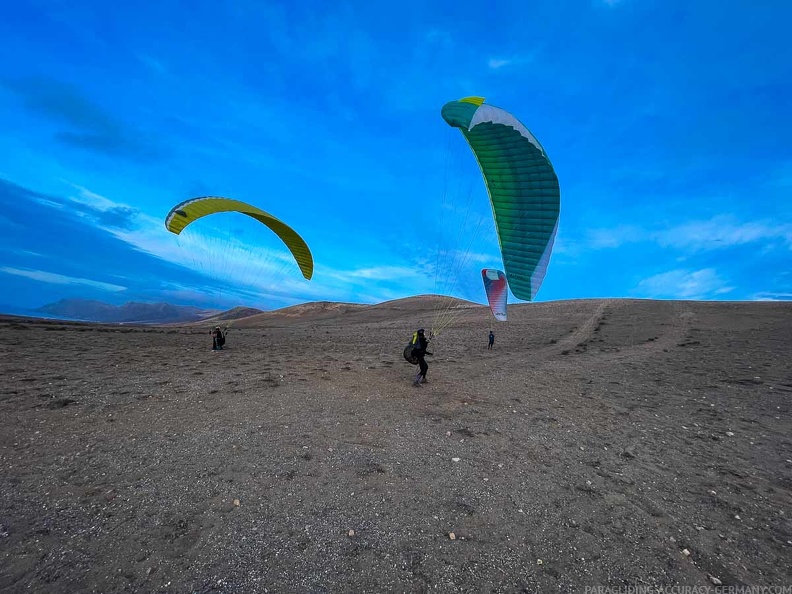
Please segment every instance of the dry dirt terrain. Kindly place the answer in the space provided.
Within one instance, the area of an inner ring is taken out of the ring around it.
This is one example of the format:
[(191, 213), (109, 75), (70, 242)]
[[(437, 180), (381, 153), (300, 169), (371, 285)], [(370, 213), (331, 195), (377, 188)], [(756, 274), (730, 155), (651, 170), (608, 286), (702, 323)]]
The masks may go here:
[[(485, 307), (461, 307), (456, 323), (430, 343), (428, 384), (413, 387), (415, 368), (402, 359), (403, 348), (415, 327), (431, 325), (432, 299), (427, 296), (367, 307), (324, 304), (234, 321), (225, 351), (212, 352), (208, 327), (126, 327), (0, 318), (0, 552), (0, 592), (70, 593), (81, 592), (245, 593), (254, 592), (584, 592), (586, 586), (741, 586), (792, 586), (792, 304), (586, 300), (509, 306), (510, 322), (496, 324)], [(496, 332), (495, 349), (485, 349), (490, 327)]]

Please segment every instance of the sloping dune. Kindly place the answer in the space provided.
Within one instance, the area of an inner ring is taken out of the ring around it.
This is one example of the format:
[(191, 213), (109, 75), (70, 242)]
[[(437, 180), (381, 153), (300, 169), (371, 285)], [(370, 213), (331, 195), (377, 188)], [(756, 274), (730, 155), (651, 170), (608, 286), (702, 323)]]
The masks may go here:
[[(511, 305), (507, 323), (496, 323), (485, 306), (425, 296), (370, 306), (329, 303), (308, 304), (233, 320), (226, 350), (212, 353), (208, 325), (160, 328), (124, 327), (0, 318), (0, 373), (0, 592), (583, 592), (586, 586), (792, 586), (792, 304), (613, 300), (589, 300)], [(412, 386), (415, 368), (402, 360), (402, 349), (416, 326), (430, 327), (440, 304), (454, 320), (430, 345), (428, 384)], [(495, 349), (485, 349), (488, 330), (496, 332)]]

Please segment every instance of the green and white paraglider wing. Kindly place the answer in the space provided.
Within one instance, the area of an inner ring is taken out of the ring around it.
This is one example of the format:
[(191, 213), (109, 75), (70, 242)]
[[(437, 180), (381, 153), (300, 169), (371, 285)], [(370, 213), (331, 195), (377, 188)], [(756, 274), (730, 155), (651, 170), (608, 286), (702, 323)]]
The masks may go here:
[(557, 231), (560, 211), (560, 192), (558, 179), (551, 163), (542, 146), (525, 126), (511, 114), (502, 109), (484, 103), (484, 98), (469, 97), (446, 103), (440, 114), (448, 124), (459, 129), (469, 144), (479, 164), (490, 199), (505, 270), (512, 293), (519, 299), (530, 301), (536, 296), (545, 276)]

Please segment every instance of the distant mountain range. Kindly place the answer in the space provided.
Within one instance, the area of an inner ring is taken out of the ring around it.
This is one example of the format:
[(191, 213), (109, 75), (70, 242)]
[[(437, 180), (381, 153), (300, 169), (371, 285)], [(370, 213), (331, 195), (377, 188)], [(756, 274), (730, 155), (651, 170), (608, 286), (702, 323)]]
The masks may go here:
[(54, 303), (48, 304), (35, 310), (38, 313), (73, 320), (112, 323), (154, 323), (158, 324), (167, 323), (195, 322), (217, 315), (220, 311), (189, 306), (179, 306), (166, 303), (152, 303), (130, 302), (117, 306), (94, 300), (76, 299), (63, 299)]
[(226, 311), (216, 312), (202, 319), (202, 321), (211, 322), (224, 322), (248, 317), (264, 313), (263, 310), (247, 307), (239, 306)]
[(423, 317), (441, 309), (448, 311), (453, 310), (459, 312), (473, 308), (485, 310), (484, 306), (472, 302), (436, 295), (424, 295), (394, 300), (372, 305), (321, 301), (300, 304), (270, 311), (247, 307), (236, 307), (226, 311), (161, 303), (130, 302), (117, 306), (100, 301), (83, 299), (62, 299), (33, 310), (0, 309), (5, 315), (28, 317), (40, 317), (63, 320), (102, 323), (153, 324), (199, 324), (228, 325), (234, 320), (235, 327), (256, 327), (286, 321), (318, 321), (334, 319), (339, 316), (355, 319), (361, 315), (370, 320), (390, 319), (395, 313)]

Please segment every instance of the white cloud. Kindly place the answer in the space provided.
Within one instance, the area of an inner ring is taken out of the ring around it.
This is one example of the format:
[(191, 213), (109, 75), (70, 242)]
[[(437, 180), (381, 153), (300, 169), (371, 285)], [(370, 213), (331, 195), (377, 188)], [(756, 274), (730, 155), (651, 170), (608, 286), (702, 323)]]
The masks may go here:
[(658, 274), (641, 281), (633, 292), (637, 295), (650, 298), (695, 299), (706, 299), (732, 292), (735, 287), (728, 286), (725, 280), (719, 277), (715, 269), (709, 268), (694, 271), (685, 269), (678, 269)]
[(511, 63), (511, 60), (507, 59), (501, 59), (491, 58), (488, 62), (489, 68), (494, 69), (498, 69), (503, 67)]
[(533, 61), (536, 54), (527, 54), (529, 55), (515, 56), (508, 58), (493, 57), (488, 60), (488, 67), (493, 70), (497, 70), (509, 66), (516, 66), (525, 64)]
[(758, 292), (760, 293), (755, 293), (752, 297), (753, 300), (762, 301), (792, 301), (792, 292)]
[(43, 197), (34, 198), (36, 202), (42, 205), (62, 210), (66, 207), (64, 204), (53, 201)]
[(26, 257), (31, 256), (42, 258), (47, 257), (43, 254), (30, 250), (18, 248), (8, 247), (0, 247), (5, 252), (17, 255)]
[(103, 196), (93, 192), (79, 185), (70, 182), (66, 182), (78, 191), (77, 195), (69, 196), (69, 199), (75, 202), (89, 206), (98, 210), (105, 211), (120, 207), (125, 208), (131, 208), (129, 205), (121, 203), (115, 202)]
[(637, 226), (625, 225), (619, 226), (607, 229), (598, 229), (590, 230), (587, 234), (587, 242), (588, 246), (594, 249), (599, 249), (618, 248), (625, 244), (639, 242), (647, 238), (647, 233)]
[(108, 210), (120, 206), (128, 206), (123, 204), (114, 202), (105, 197), (90, 191), (82, 186), (73, 186), (78, 189), (79, 195), (68, 197), (73, 201), (91, 206), (100, 210)]
[[(252, 232), (235, 237), (231, 230), (235, 226), (219, 220), (217, 226), (211, 221), (200, 229), (188, 229), (178, 236), (168, 232), (164, 226), (164, 215), (156, 217), (137, 211), (126, 228), (108, 225), (98, 217), (88, 217), (86, 222), (125, 242), (135, 249), (205, 276), (206, 283), (198, 282), (192, 286), (175, 288), (175, 294), (205, 294), (211, 303), (221, 297), (230, 302), (243, 300), (252, 305), (269, 306), (276, 302), (281, 306), (307, 300), (329, 300), (367, 302), (377, 302), (406, 296), (402, 287), (407, 287), (409, 294), (437, 292), (437, 284), (443, 282), (456, 284), (453, 276), (461, 265), (473, 266), (477, 263), (492, 265), (493, 255), (467, 251), (449, 250), (439, 255), (441, 262), (447, 262), (445, 273), (435, 274), (438, 263), (434, 254), (423, 263), (410, 262), (406, 265), (402, 259), (380, 265), (348, 269), (316, 264), (313, 279), (309, 282), (302, 277), (291, 255), (276, 236), (262, 226), (261, 233)], [(99, 213), (130, 207), (75, 184), (69, 184), (78, 191), (69, 199)], [(336, 262), (347, 263), (349, 259), (338, 253)], [(57, 282), (55, 276), (49, 276), (49, 282)], [(249, 221), (244, 216), (241, 225)]]
[(379, 267), (373, 267), (354, 270), (338, 274), (339, 277), (356, 278), (371, 280), (388, 280), (409, 278), (415, 276), (416, 272), (415, 268), (398, 266), (381, 266)]
[[(222, 297), (227, 300), (243, 297), (249, 302), (268, 303), (275, 301), (280, 305), (306, 299), (344, 298), (355, 291), (354, 282), (364, 287), (363, 281), (388, 278), (396, 273), (397, 267), (372, 268), (349, 272), (316, 267), (314, 278), (310, 283), (301, 276), (291, 255), (284, 246), (272, 247), (280, 242), (275, 236), (263, 237), (271, 232), (262, 226), (261, 244), (253, 244), (231, 236), (230, 228), (221, 221), (217, 227), (211, 224), (200, 229), (188, 229), (178, 236), (168, 232), (164, 226), (164, 219), (138, 212), (132, 229), (121, 229), (97, 223), (95, 225), (138, 250), (204, 275), (207, 279), (206, 287), (193, 286), (193, 292), (206, 294), (210, 299)], [(126, 206), (72, 183), (79, 193), (71, 199), (97, 210), (105, 211)]]
[(661, 230), (651, 230), (632, 225), (625, 225), (609, 228), (592, 229), (588, 231), (584, 242), (589, 249), (609, 249), (622, 247), (623, 245), (644, 242), (653, 242), (663, 247), (691, 251), (701, 251), (714, 250), (752, 243), (767, 243), (780, 242), (792, 249), (792, 224), (766, 221), (751, 221), (741, 222), (730, 216), (720, 215), (708, 220), (699, 220), (687, 222)]
[[(134, 247), (138, 250), (158, 257), (167, 261), (179, 264), (184, 264), (184, 249), (180, 247), (176, 236), (167, 231), (164, 225), (164, 216), (159, 218), (137, 211), (134, 218), (134, 228), (128, 229), (114, 227), (97, 221), (92, 222), (95, 226), (109, 233)], [(112, 200), (77, 184), (62, 180), (77, 190), (77, 194), (69, 196), (70, 200), (87, 206), (97, 211), (107, 212), (117, 209), (134, 209), (130, 205)], [(200, 245), (196, 244), (192, 248), (198, 249)]]
[(728, 216), (718, 216), (706, 221), (693, 221), (662, 231), (652, 233), (651, 237), (663, 247), (673, 247), (679, 249), (708, 250), (734, 246), (763, 241), (768, 242), (780, 240), (792, 248), (792, 224), (780, 224), (761, 221), (739, 222)]
[(66, 276), (60, 274), (37, 270), (21, 269), (9, 267), (1, 267), (0, 272), (7, 274), (25, 277), (36, 281), (54, 284), (73, 285), (82, 285), (89, 286), (103, 290), (116, 292), (126, 290), (126, 287), (88, 279)]
[(497, 251), (490, 253), (482, 253), (453, 249), (440, 249), (435, 256), (431, 258), (431, 266), (435, 266), (435, 260), (439, 261), (441, 266), (445, 266), (451, 268), (458, 268), (470, 264), (492, 263), (493, 259), (500, 263), (501, 257)]
[[(144, 215), (138, 219), (140, 227), (132, 231), (108, 230), (140, 250), (206, 275), (210, 279), (221, 280), (228, 289), (224, 291), (229, 299), (234, 295), (244, 296), (248, 303), (271, 304), (277, 301), (279, 306), (307, 300), (328, 300), (349, 301), (352, 295), (356, 301), (373, 302), (394, 297), (391, 288), (379, 284), (404, 283), (416, 287), (426, 282), (426, 276), (420, 270), (406, 266), (390, 265), (352, 269), (342, 269), (316, 264), (312, 281), (306, 281), (299, 273), (291, 255), (284, 247), (269, 249), (219, 236), (188, 230), (178, 237), (166, 231), (162, 221)], [(218, 289), (193, 287), (194, 290), (217, 293)], [(279, 241), (273, 234), (272, 243)], [(270, 232), (266, 229), (262, 229), (263, 235)]]

